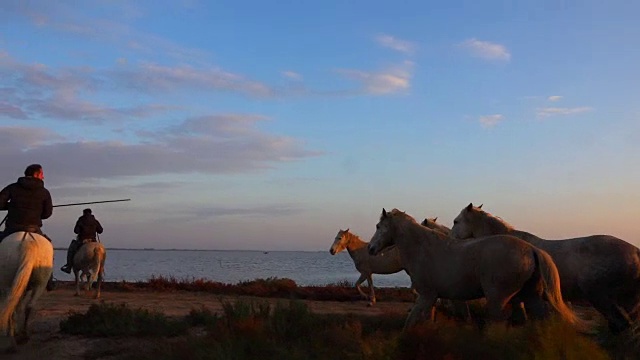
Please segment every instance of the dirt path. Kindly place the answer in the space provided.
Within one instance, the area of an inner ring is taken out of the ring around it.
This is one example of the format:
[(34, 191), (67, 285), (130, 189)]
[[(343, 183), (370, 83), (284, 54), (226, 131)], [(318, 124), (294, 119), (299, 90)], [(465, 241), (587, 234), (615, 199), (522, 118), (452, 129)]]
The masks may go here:
[[(71, 312), (86, 312), (90, 305), (102, 301), (118, 304), (125, 303), (132, 308), (143, 308), (159, 311), (171, 316), (182, 316), (188, 314), (191, 309), (205, 307), (215, 312), (222, 310), (221, 301), (233, 301), (239, 299), (261, 301), (268, 301), (273, 304), (287, 299), (249, 297), (239, 296), (224, 296), (207, 293), (189, 292), (156, 292), (144, 290), (131, 292), (111, 291), (103, 291), (101, 300), (94, 300), (87, 294), (77, 297), (73, 297), (74, 291), (70, 286), (64, 286), (44, 295), (39, 303), (36, 317), (31, 325), (31, 339), (27, 344), (21, 345), (17, 354), (5, 355), (0, 354), (0, 359), (15, 360), (29, 360), (86, 359), (87, 351), (96, 346), (104, 347), (110, 341), (116, 342), (121, 340), (90, 339), (59, 333), (59, 323)], [(312, 311), (318, 313), (329, 313), (342, 314), (347, 313), (377, 315), (392, 313), (406, 313), (411, 304), (399, 302), (380, 302), (373, 307), (367, 307), (365, 301), (349, 302), (323, 301), (305, 301)]]

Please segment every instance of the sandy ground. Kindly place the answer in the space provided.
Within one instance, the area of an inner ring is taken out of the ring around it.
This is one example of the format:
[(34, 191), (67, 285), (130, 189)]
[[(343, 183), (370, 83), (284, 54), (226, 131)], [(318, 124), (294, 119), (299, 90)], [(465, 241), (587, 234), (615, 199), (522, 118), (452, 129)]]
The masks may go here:
[[(109, 342), (118, 343), (114, 348), (122, 350), (124, 339), (92, 339), (62, 334), (59, 330), (59, 323), (71, 312), (86, 312), (91, 304), (102, 301), (118, 304), (125, 303), (132, 308), (145, 308), (160, 311), (168, 315), (179, 316), (188, 314), (191, 309), (205, 307), (215, 311), (221, 311), (221, 301), (231, 301), (238, 299), (268, 301), (274, 304), (279, 301), (287, 301), (286, 299), (227, 296), (206, 293), (190, 292), (156, 292), (143, 290), (134, 292), (108, 291), (103, 290), (101, 300), (94, 300), (88, 292), (75, 298), (73, 288), (68, 285), (63, 285), (43, 296), (39, 302), (37, 315), (31, 324), (31, 338), (29, 342), (20, 346), (17, 354), (0, 354), (0, 359), (14, 360), (47, 359), (53, 360), (62, 359), (81, 359), (96, 358), (89, 355), (92, 348), (109, 346)], [(399, 302), (379, 302), (373, 307), (367, 307), (365, 301), (346, 302), (324, 301), (305, 301), (314, 313), (349, 313), (378, 315), (388, 313), (406, 313), (411, 304)], [(111, 357), (100, 357), (105, 360)], [(117, 358), (115, 353), (113, 358)]]

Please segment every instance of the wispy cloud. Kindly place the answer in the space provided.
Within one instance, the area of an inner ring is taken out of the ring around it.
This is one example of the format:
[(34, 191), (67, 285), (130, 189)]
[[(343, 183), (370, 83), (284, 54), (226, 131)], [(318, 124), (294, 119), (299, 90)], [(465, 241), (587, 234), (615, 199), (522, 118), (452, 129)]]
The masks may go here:
[(24, 127), (0, 127), (0, 162), (5, 166), (21, 167), (35, 159), (56, 170), (48, 174), (50, 179), (62, 178), (80, 181), (84, 179), (163, 174), (180, 174), (197, 172), (211, 174), (240, 173), (270, 168), (279, 163), (293, 161), (321, 155), (320, 152), (307, 150), (302, 142), (294, 138), (267, 133), (255, 126), (265, 118), (258, 115), (229, 114), (225, 115), (213, 115), (186, 119), (180, 124), (140, 135), (144, 141), (137, 143), (126, 143), (118, 141), (80, 141), (66, 139), (54, 132)]
[(542, 118), (560, 115), (569, 115), (587, 112), (594, 110), (590, 107), (578, 107), (570, 108), (550, 107), (541, 108), (537, 109), (537, 117)]
[(281, 74), (286, 78), (297, 81), (301, 81), (303, 79), (302, 75), (298, 73), (293, 71), (288, 70), (286, 71), (282, 71), (282, 73)]
[(19, 120), (23, 120), (28, 118), (26, 114), (21, 108), (8, 103), (0, 102), (0, 118), (5, 117), (6, 117)]
[(265, 83), (248, 79), (241, 75), (213, 67), (207, 68), (198, 68), (186, 65), (172, 66), (166, 66), (150, 63), (145, 63), (135, 67), (118, 68), (114, 73), (117, 81), (131, 88), (148, 92), (181, 90), (188, 89), (229, 91), (257, 97), (267, 97), (275, 95), (276, 91)]
[(468, 51), (474, 56), (487, 60), (510, 61), (511, 55), (508, 49), (504, 45), (487, 41), (479, 40), (475, 38), (471, 38), (458, 45)]
[[(243, 95), (263, 98), (276, 95), (276, 90), (263, 83), (217, 68), (197, 68), (190, 66), (163, 66), (147, 63), (131, 65), (118, 61), (114, 68), (97, 70), (87, 67), (74, 67), (54, 68), (41, 64), (28, 64), (17, 61), (6, 53), (0, 53), (0, 76), (3, 80), (0, 86), (0, 116), (16, 119), (35, 119), (42, 118), (69, 121), (85, 120), (98, 123), (110, 120), (125, 120), (135, 118), (145, 118), (175, 110), (176, 106), (159, 103), (145, 103), (126, 106), (119, 106), (112, 103), (101, 103), (96, 100), (101, 95), (108, 94), (122, 97), (132, 93), (156, 95), (168, 92), (201, 91), (222, 91), (233, 92)], [(142, 96), (130, 97), (124, 102), (129, 103), (133, 98), (148, 99)]]
[(401, 64), (378, 72), (368, 72), (359, 70), (343, 69), (338, 72), (349, 78), (357, 81), (361, 83), (361, 88), (358, 92), (374, 95), (387, 95), (406, 91), (410, 89), (414, 63), (410, 61), (406, 61)]
[(555, 95), (553, 96), (549, 96), (547, 99), (547, 100), (552, 102), (556, 102), (562, 99), (563, 97), (564, 96)]
[[(73, 35), (82, 38), (87, 39), (94, 43), (110, 44), (124, 50), (129, 50), (149, 55), (162, 55), (190, 63), (206, 63), (211, 54), (195, 48), (189, 48), (157, 35), (138, 30), (123, 21), (137, 18), (144, 14), (141, 9), (127, 2), (102, 2), (101, 6), (105, 9), (102, 13), (117, 14), (111, 18), (92, 15), (86, 11), (87, 7), (95, 7), (95, 3), (73, 2), (54, 2), (43, 0), (31, 0), (27, 2), (11, 0), (0, 2), (0, 10), (4, 9), (10, 16), (22, 16), (36, 26)], [(2, 20), (3, 11), (0, 11), (0, 20)]]
[(495, 126), (500, 122), (504, 120), (504, 116), (501, 114), (494, 114), (490, 115), (486, 115), (479, 117), (479, 121), (483, 127), (488, 128), (494, 127)]
[(415, 51), (416, 45), (409, 41), (399, 39), (390, 35), (381, 34), (377, 36), (376, 35), (375, 39), (378, 44), (384, 47), (388, 48), (407, 54), (411, 54)]

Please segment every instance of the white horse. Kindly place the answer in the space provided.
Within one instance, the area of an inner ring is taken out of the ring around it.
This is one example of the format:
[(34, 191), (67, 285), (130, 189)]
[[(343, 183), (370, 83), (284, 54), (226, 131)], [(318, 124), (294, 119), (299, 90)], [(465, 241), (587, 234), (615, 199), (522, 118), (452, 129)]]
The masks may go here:
[(35, 314), (35, 304), (44, 292), (53, 270), (53, 247), (50, 241), (43, 236), (36, 233), (26, 232), (16, 232), (3, 239), (0, 244), (0, 351), (17, 351), (17, 342), (28, 341), (28, 327), (30, 318)]
[(437, 222), (437, 217), (433, 217), (435, 218), (426, 218), (422, 221), (421, 225), (431, 229), (434, 230), (438, 231), (448, 236), (450, 236), (451, 230), (450, 228)]
[[(468, 321), (472, 320), (471, 312), (468, 304), (466, 301), (452, 300), (442, 299), (438, 298), (436, 303), (443, 307), (448, 309), (455, 314), (461, 315), (461, 319)], [(425, 218), (421, 223), (421, 225), (428, 228), (439, 232), (447, 236), (447, 237), (451, 237), (451, 229), (446, 226), (441, 224), (437, 222), (438, 216), (433, 218)]]
[(468, 300), (486, 297), (489, 318), (497, 320), (506, 318), (506, 308), (509, 303), (515, 306), (524, 302), (524, 309), (533, 318), (545, 318), (547, 310), (544, 300), (566, 321), (584, 329), (586, 325), (562, 300), (558, 270), (548, 254), (513, 236), (499, 235), (466, 241), (455, 241), (443, 234), (420, 225), (410, 216), (396, 209), (388, 213), (383, 209), (377, 229), (368, 246), (369, 253), (374, 255), (391, 246), (397, 246), (403, 264), (408, 270), (419, 297), (405, 323), (405, 328), (414, 324), (422, 313), (428, 310), (432, 310), (437, 298), (457, 300)]
[[(374, 256), (369, 254), (367, 248), (368, 243), (363, 241), (356, 235), (347, 230), (339, 230), (329, 251), (333, 256), (346, 248), (354, 263), (356, 268), (361, 274), (355, 284), (355, 286), (362, 297), (369, 300), (369, 306), (375, 305), (376, 301), (372, 278), (372, 274), (393, 274), (405, 270), (401, 263), (397, 248), (391, 248), (383, 253)], [(366, 279), (371, 293), (368, 297), (362, 290), (361, 285)]]
[(640, 319), (640, 249), (621, 239), (608, 235), (595, 235), (559, 240), (546, 240), (524, 231), (518, 230), (500, 218), (482, 210), (480, 206), (475, 208), (470, 202), (455, 219), (452, 234), (455, 238), (464, 239), (476, 238), (500, 234), (515, 236), (548, 253), (556, 264), (560, 275), (563, 295), (566, 300), (587, 300), (605, 317), (612, 332), (619, 333), (631, 327), (634, 320)]
[(75, 277), (75, 281), (76, 289), (75, 296), (79, 296), (80, 286), (80, 280), (83, 276), (85, 279), (85, 290), (89, 291), (93, 283), (97, 281), (97, 289), (94, 297), (97, 299), (101, 296), (101, 286), (104, 276), (104, 266), (106, 258), (106, 250), (101, 242), (87, 241), (85, 239), (85, 242), (77, 251), (73, 259), (73, 270)]

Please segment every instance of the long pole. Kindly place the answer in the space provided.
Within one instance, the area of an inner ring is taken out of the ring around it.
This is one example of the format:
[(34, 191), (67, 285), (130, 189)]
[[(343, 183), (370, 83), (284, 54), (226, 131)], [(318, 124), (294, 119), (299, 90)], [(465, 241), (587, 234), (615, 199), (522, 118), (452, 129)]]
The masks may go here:
[[(95, 201), (91, 202), (73, 203), (67, 204), (55, 205), (52, 207), (65, 207), (70, 206), (85, 205), (92, 204), (105, 203), (120, 202), (129, 201), (132, 199), (116, 199), (118, 200), (113, 200)], [(7, 214), (0, 223), (1, 227), (5, 222), (8, 216), (8, 214)]]
[(74, 203), (58, 205), (54, 205), (53, 207), (63, 207), (72, 206), (83, 205), (92, 204), (105, 203), (120, 202), (129, 201), (132, 199), (120, 199), (116, 200), (110, 200), (98, 201), (90, 202)]

